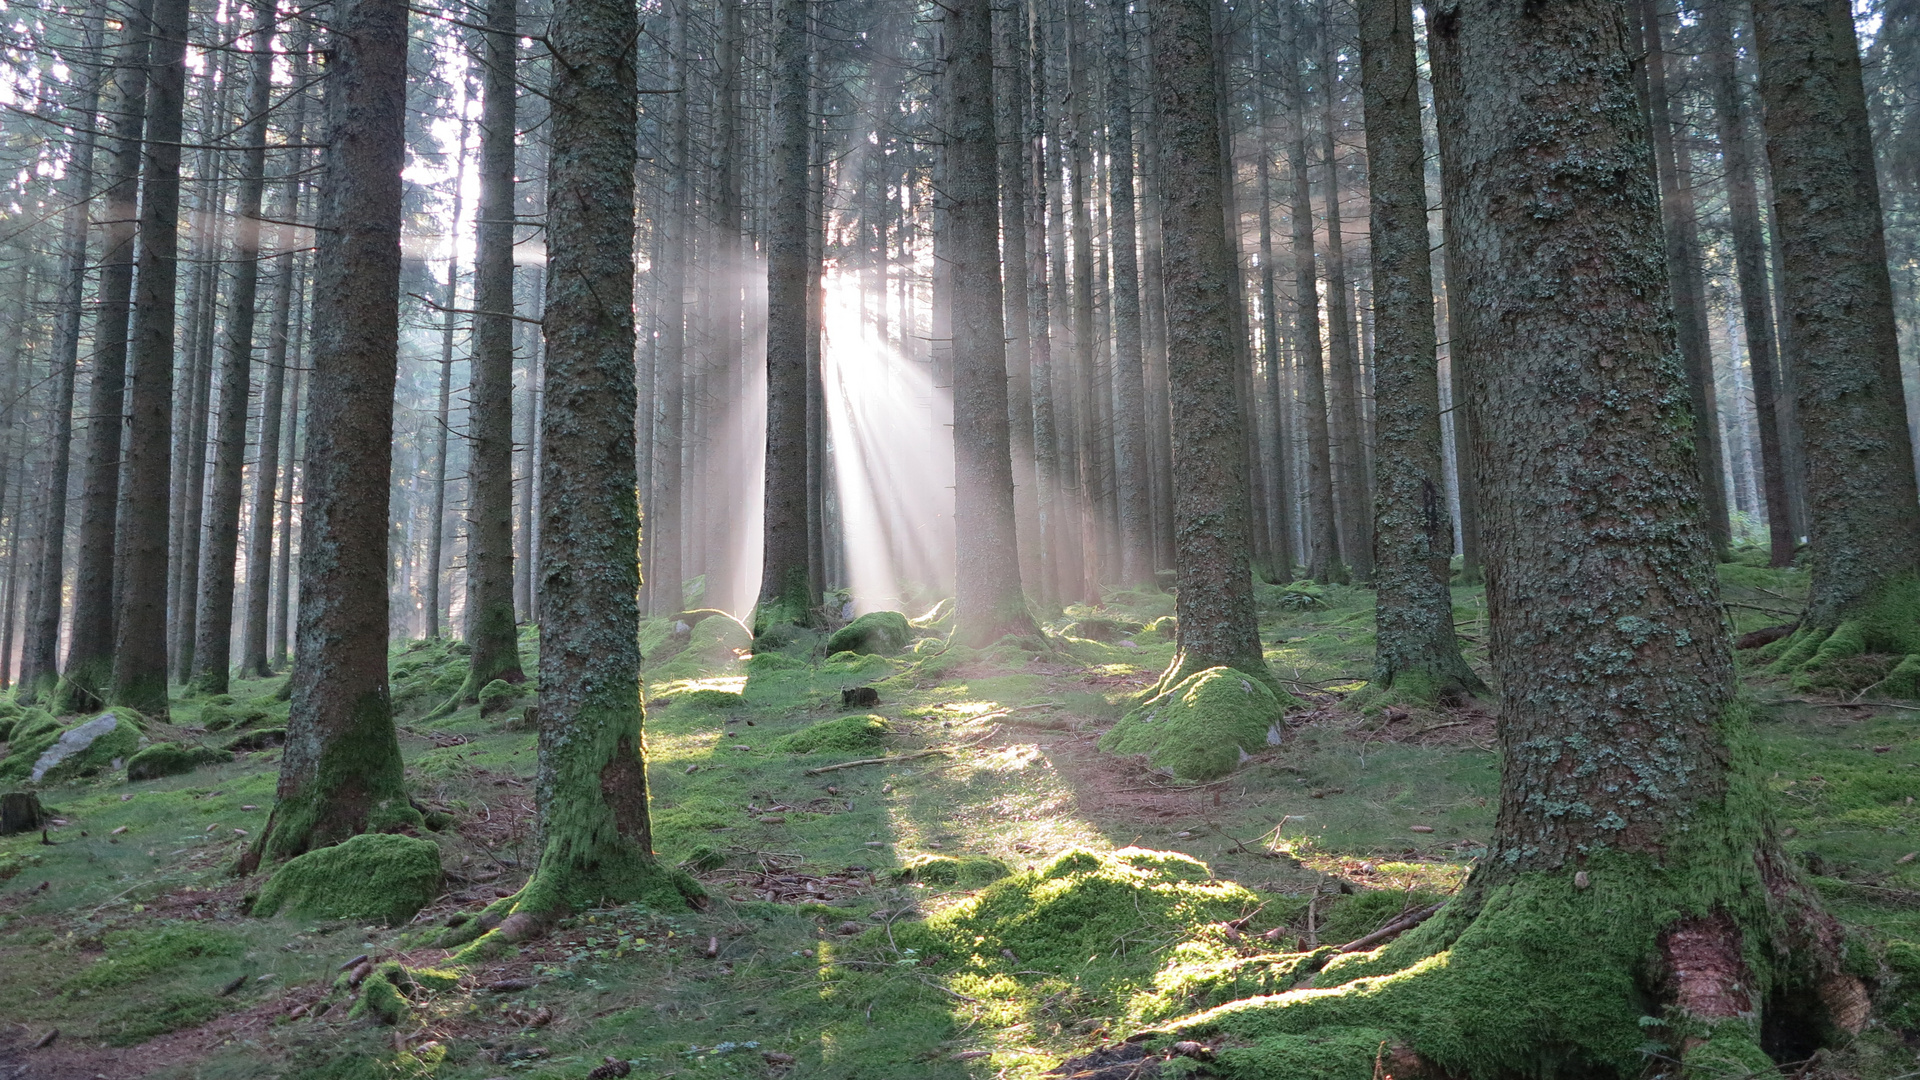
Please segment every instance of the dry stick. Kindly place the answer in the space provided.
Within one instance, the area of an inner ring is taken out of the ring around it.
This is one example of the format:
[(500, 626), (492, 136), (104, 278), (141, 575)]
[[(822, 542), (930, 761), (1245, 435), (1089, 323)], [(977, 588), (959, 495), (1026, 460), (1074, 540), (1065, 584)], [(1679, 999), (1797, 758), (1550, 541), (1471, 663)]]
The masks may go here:
[(1386, 939), (1397, 935), (1420, 924), (1441, 909), (1443, 903), (1435, 903), (1397, 917), (1375, 931), (1338, 948), (1339, 953), (1349, 953), (1363, 951)]
[(1889, 702), (1818, 702), (1805, 699), (1782, 699), (1776, 704), (1799, 704), (1817, 707), (1845, 708), (1849, 709), (1886, 707), (1910, 711), (1920, 712), (1920, 707), (1905, 705)]
[(950, 752), (945, 749), (930, 749), (916, 753), (855, 760), (806, 770), (804, 775), (814, 775), (856, 767), (903, 762), (934, 755), (944, 755)]

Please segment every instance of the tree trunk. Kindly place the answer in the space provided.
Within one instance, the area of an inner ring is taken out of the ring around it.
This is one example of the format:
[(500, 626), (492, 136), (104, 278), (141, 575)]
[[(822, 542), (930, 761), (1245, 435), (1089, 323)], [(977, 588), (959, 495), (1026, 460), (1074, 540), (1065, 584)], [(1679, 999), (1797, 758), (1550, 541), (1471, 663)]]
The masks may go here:
[(1000, 182), (1004, 319), (1007, 336), (1007, 397), (1015, 496), (1015, 515), (1022, 582), (1043, 593), (1044, 563), (1040, 519), (1042, 513), (1035, 455), (1035, 430), (1027, 223), (1028, 187), (1026, 162), (1029, 82), (1025, 4), (995, 10), (997, 128), (1000, 135), (998, 169)]
[(146, 68), (152, 44), (151, 15), (155, 0), (138, 0), (126, 15), (114, 61), (109, 104), (102, 110), (112, 118), (112, 156), (102, 194), (105, 225), (94, 334), (93, 370), (89, 390), (87, 439), (70, 642), (64, 674), (72, 690), (63, 704), (75, 710), (88, 708), (104, 693), (110, 676), (115, 635), (116, 577), (115, 545), (122, 452), (126, 365), (137, 226), (139, 169), (147, 98)]
[(807, 489), (807, 369), (808, 185), (809, 85), (807, 0), (778, 0), (774, 12), (770, 127), (771, 160), (770, 227), (767, 241), (766, 412), (763, 563), (754, 626), (756, 635), (778, 625), (809, 625), (820, 599), (812, 590), (809, 566)]
[(1297, 10), (1289, 27), (1288, 53), (1281, 70), (1292, 115), (1287, 152), (1292, 183), (1291, 208), (1295, 295), (1295, 342), (1302, 376), (1299, 389), (1307, 431), (1307, 576), (1321, 584), (1347, 580), (1347, 570), (1341, 559), (1334, 499), (1331, 447), (1314, 253), (1314, 230), (1306, 145), (1306, 94), (1300, 69), (1304, 62), (1305, 26)]
[(1453, 701), (1486, 689), (1461, 656), (1454, 629), (1449, 567), (1453, 537), (1443, 474), (1424, 150), (1411, 3), (1406, 0), (1363, 0), (1357, 5), (1371, 211), (1370, 236), (1375, 304), (1375, 481), (1373, 490), (1376, 600), (1376, 652), (1372, 687), (1416, 702)]
[[(280, 519), (274, 576), (274, 593), (269, 633), (273, 669), (285, 668), (288, 662), (293, 586), (292, 550), (294, 535), (295, 487), (302, 464), (299, 441), (301, 394), (304, 372), (302, 365), (308, 355), (305, 345), (306, 318), (295, 321), (296, 344), (292, 351), (297, 358), (286, 405), (285, 438), (281, 458), (286, 464), (286, 474), (280, 498)], [(310, 314), (303, 283), (295, 286), (294, 305), (304, 314)]]
[[(291, 323), (300, 298), (294, 279), (298, 256), (285, 231), (277, 244), (272, 301), (274, 315), (269, 334), (266, 379), (262, 392), (248, 551), (246, 611), (240, 668), (244, 677), (265, 677), (271, 674), (268, 646), (275, 552), (274, 538), (282, 462), (291, 467), (291, 455), (281, 455)], [(299, 174), (308, 155), (299, 149), (287, 158), (288, 175), (281, 183), (274, 216), (283, 222), (299, 220), (303, 182)], [(298, 31), (290, 47), (293, 77), (297, 86), (305, 80), (307, 42), (304, 30)], [(288, 129), (290, 141), (298, 146), (306, 138), (306, 95), (302, 92), (294, 102), (294, 114)]]
[(1721, 618), (1712, 546), (1703, 523), (1682, 367), (1674, 341), (1645, 113), (1637, 106), (1627, 9), (1611, 0), (1467, 0), (1434, 13), (1435, 38), (1460, 62), (1465, 105), (1451, 169), (1467, 182), (1449, 192), (1459, 230), (1454, 266), (1469, 285), (1478, 350), (1469, 402), (1486, 443), (1505, 452), (1482, 455), (1493, 653), (1501, 677), (1503, 776), (1493, 842), (1460, 895), (1433, 919), (1357, 963), (1328, 967), (1310, 993), (1256, 999), (1201, 1015), (1192, 1032), (1276, 1040), (1328, 1025), (1368, 1029), (1354, 1069), (1394, 1042), (1422, 1059), (1407, 1076), (1631, 1076), (1645, 1069), (1646, 1039), (1666, 1035), (1684, 1073), (1772, 1068), (1758, 1042), (1773, 1001), (1856, 1031), (1868, 1012), (1861, 980), (1838, 969), (1840, 929), (1797, 884), (1773, 834)]
[[(83, 74), (71, 108), (79, 128), (68, 165), (70, 203), (63, 229), (57, 322), (51, 365), (47, 484), (42, 498), (41, 551), (29, 587), (19, 684), (26, 692), (22, 700), (40, 700), (52, 690), (59, 668), (60, 623), (64, 588), (66, 518), (73, 436), (72, 421), (78, 353), (85, 310), (89, 209), (94, 194), (96, 137), (101, 91), (107, 77), (102, 69), (93, 69)], [(102, 49), (107, 8), (104, 0), (94, 0), (87, 12), (82, 49), (90, 57)]]
[(669, 81), (674, 100), (671, 121), (671, 151), (666, 189), (659, 293), (659, 342), (656, 378), (661, 414), (656, 437), (655, 478), (649, 546), (655, 580), (649, 594), (655, 616), (671, 617), (683, 609), (684, 600), (683, 541), (683, 451), (685, 424), (687, 352), (685, 303), (689, 240), (687, 231), (692, 212), (690, 140), (688, 8), (694, 0), (675, 0), (671, 17), (668, 50)]
[(1033, 583), (1042, 608), (1056, 611), (1063, 602), (1063, 531), (1070, 512), (1060, 497), (1064, 481), (1059, 467), (1060, 457), (1055, 400), (1047, 209), (1050, 184), (1047, 149), (1047, 69), (1041, 0), (1030, 0), (1019, 5), (1026, 45), (1021, 58), (1029, 74), (1027, 125), (1022, 132), (1027, 184), (1024, 210), (1028, 329), (1040, 560), (1040, 575)]
[(181, 148), (189, 0), (155, 0), (152, 18), (153, 54), (151, 59), (140, 212), (140, 252), (129, 349), (127, 405), (127, 460), (123, 467), (118, 546), (120, 569), (110, 701), (155, 716), (166, 716), (168, 705), (167, 594), (167, 537), (172, 407)]
[(1108, 194), (1111, 205), (1112, 313), (1115, 417), (1112, 434), (1119, 529), (1119, 573), (1116, 583), (1127, 589), (1153, 585), (1154, 564), (1147, 450), (1145, 384), (1142, 366), (1142, 323), (1136, 235), (1132, 109), (1133, 105), (1127, 0), (1107, 0), (1107, 43), (1106, 92), (1108, 116)]
[(326, 197), (314, 267), (310, 424), (305, 455), (297, 642), (287, 740), (273, 814), (244, 862), (247, 869), (364, 833), (420, 824), (406, 794), (388, 683), (387, 529), (397, 357), (405, 90), (408, 32), (406, 7), (397, 0), (347, 0), (334, 10), (334, 53), (328, 72), (329, 147), (324, 179)]
[(1263, 656), (1255, 615), (1249, 549), (1246, 434), (1235, 392), (1236, 329), (1231, 292), (1238, 288), (1239, 274), (1226, 232), (1222, 201), (1220, 133), (1211, 20), (1206, 0), (1154, 0), (1153, 56), (1159, 79), (1162, 119), (1160, 176), (1165, 188), (1161, 227), (1169, 245), (1163, 255), (1175, 476), (1180, 478), (1175, 504), (1178, 639), (1176, 656), (1159, 684), (1162, 692), (1201, 670), (1225, 665), (1276, 687)]
[(545, 548), (538, 578), (545, 617), (540, 658), (540, 729), (536, 796), (542, 848), (532, 879), (515, 895), (492, 905), (475, 923), (509, 942), (538, 932), (568, 910), (608, 902), (647, 901), (657, 907), (679, 905), (678, 886), (697, 897), (695, 886), (657, 864), (652, 854), (640, 679), (636, 550), (640, 532), (634, 470), (634, 331), (629, 288), (596, 289), (596, 285), (632, 281), (637, 81), (630, 44), (639, 32), (634, 5), (613, 0), (557, 0), (548, 34), (554, 54), (547, 218), (549, 257), (544, 314), (547, 366), (541, 515)]
[(1656, 174), (1660, 189), (1666, 259), (1679, 345), (1687, 373), (1694, 437), (1698, 452), (1705, 523), (1717, 551), (1723, 556), (1730, 546), (1730, 530), (1715, 395), (1714, 369), (1706, 323), (1706, 304), (1697, 218), (1686, 146), (1678, 144), (1675, 132), (1685, 124), (1667, 88), (1664, 33), (1660, 15), (1650, 0), (1633, 0), (1645, 51), (1646, 108), (1650, 116)]
[(470, 651), (466, 678), (460, 689), (438, 711), (443, 714), (478, 699), (480, 691), (494, 679), (516, 684), (525, 680), (519, 655), (514, 592), (513, 344), (516, 102), (517, 0), (487, 0), (487, 29), (482, 35), (483, 104), (480, 119), (480, 189), (477, 203), (471, 372), (469, 390), (465, 638)]
[(197, 635), (193, 651), (193, 686), (209, 695), (228, 692), (234, 600), (258, 274), (262, 251), (260, 218), (265, 184), (265, 144), (273, 62), (272, 46), (277, 12), (272, 0), (256, 0), (256, 18), (249, 47), (252, 59), (246, 122), (237, 135), (244, 148), (238, 194), (236, 248), (238, 256), (232, 283), (222, 367), (212, 486), (198, 597)]
[(1776, 670), (1800, 669), (1819, 686), (1844, 676), (1829, 671), (1836, 662), (1867, 652), (1907, 656), (1879, 688), (1905, 697), (1920, 692), (1920, 631), (1914, 601), (1920, 590), (1920, 517), (1902, 384), (1876, 172), (1853, 22), (1845, 0), (1753, 0), (1767, 144), (1783, 258), (1779, 274), (1799, 417), (1804, 434), (1813, 548), (1812, 589), (1800, 630), (1781, 646)]
[(1369, 581), (1373, 575), (1373, 554), (1371, 496), (1366, 479), (1360, 361), (1354, 338), (1354, 325), (1344, 255), (1336, 108), (1339, 87), (1337, 47), (1333, 39), (1332, 0), (1321, 0), (1321, 25), (1323, 101), (1322, 145), (1326, 179), (1324, 189), (1327, 241), (1325, 255), (1329, 382), (1332, 410), (1333, 499), (1338, 536), (1345, 567), (1356, 581)]
[(980, 648), (1007, 634), (1033, 634), (1037, 631), (1026, 611), (1019, 568), (1007, 398), (1007, 357), (1000, 263), (997, 158), (990, 0), (959, 0), (946, 15), (945, 99), (947, 224), (953, 283), (953, 373), (956, 557), (955, 636), (961, 643)]
[(1067, 125), (1066, 162), (1070, 169), (1066, 191), (1071, 232), (1071, 294), (1072, 342), (1069, 382), (1082, 514), (1082, 576), (1075, 591), (1080, 600), (1096, 607), (1101, 601), (1101, 585), (1113, 568), (1107, 557), (1113, 541), (1102, 477), (1108, 471), (1106, 433), (1098, 427), (1095, 387), (1094, 279), (1090, 206), (1092, 155), (1090, 87), (1086, 61), (1079, 38), (1084, 31), (1070, 13), (1064, 20), (1065, 55), (1068, 71), (1066, 111), (1062, 119)]
[(1770, 538), (1770, 564), (1777, 568), (1791, 566), (1796, 544), (1788, 506), (1787, 477), (1776, 394), (1778, 379), (1769, 282), (1745, 100), (1738, 72), (1731, 0), (1707, 0), (1699, 8), (1707, 39), (1707, 60), (1728, 199), (1728, 212), (1762, 454), (1763, 487)]

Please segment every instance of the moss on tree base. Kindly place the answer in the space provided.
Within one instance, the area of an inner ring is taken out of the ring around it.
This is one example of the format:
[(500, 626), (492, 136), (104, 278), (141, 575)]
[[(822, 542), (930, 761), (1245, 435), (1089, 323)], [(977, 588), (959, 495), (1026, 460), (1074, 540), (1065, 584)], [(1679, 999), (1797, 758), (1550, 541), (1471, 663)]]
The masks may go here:
[(297, 916), (331, 918), (380, 918), (391, 924), (403, 923), (436, 898), (441, 888), (440, 849), (431, 841), (393, 834), (360, 834), (340, 844), (312, 851), (286, 862), (265, 885), (251, 910), (254, 915), (267, 916), (282, 912)]
[(863, 614), (835, 632), (828, 640), (827, 651), (829, 655), (846, 652), (892, 655), (904, 649), (912, 635), (912, 628), (904, 614), (894, 611), (876, 611)]
[(1231, 773), (1247, 755), (1281, 741), (1283, 708), (1295, 700), (1278, 698), (1264, 680), (1229, 667), (1215, 667), (1193, 674), (1166, 690), (1153, 695), (1128, 712), (1098, 743), (1101, 749), (1118, 755), (1144, 754), (1153, 766), (1184, 780), (1208, 780)]
[(1806, 626), (1762, 649), (1760, 656), (1770, 662), (1769, 672), (1792, 677), (1792, 687), (1800, 691), (1856, 694), (1870, 692), (1886, 697), (1920, 698), (1920, 575), (1907, 575), (1888, 584), (1872, 602), (1862, 605), (1833, 627)]

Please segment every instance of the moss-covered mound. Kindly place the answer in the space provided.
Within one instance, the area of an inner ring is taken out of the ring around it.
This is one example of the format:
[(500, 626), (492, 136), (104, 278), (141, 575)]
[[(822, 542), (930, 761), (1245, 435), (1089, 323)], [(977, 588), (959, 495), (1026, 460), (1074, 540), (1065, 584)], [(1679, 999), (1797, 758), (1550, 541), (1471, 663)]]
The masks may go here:
[(1834, 628), (1803, 627), (1763, 650), (1773, 673), (1793, 676), (1795, 690), (1854, 694), (1869, 692), (1883, 697), (1920, 698), (1920, 575), (1911, 575), (1888, 584), (1873, 603), (1864, 605)]
[(199, 725), (209, 731), (222, 731), (260, 726), (277, 723), (284, 726), (287, 710), (286, 706), (274, 700), (271, 695), (241, 703), (235, 702), (230, 696), (221, 695), (202, 705), (199, 715)]
[(931, 885), (968, 888), (984, 887), (1013, 874), (1012, 867), (1003, 860), (992, 856), (968, 855), (957, 857), (941, 855), (925, 855), (913, 859), (893, 872), (893, 879), (902, 882), (918, 882)]
[(822, 752), (857, 754), (874, 752), (882, 748), (888, 728), (885, 719), (872, 715), (842, 717), (816, 723), (775, 740), (771, 749), (780, 752), (800, 754)]
[(926, 945), (982, 972), (1003, 970), (1009, 962), (1024, 970), (1063, 975), (1095, 987), (1144, 983), (1158, 963), (1157, 953), (1206, 925), (1249, 915), (1261, 904), (1257, 895), (1239, 885), (1214, 879), (1207, 865), (1182, 854), (1129, 848), (1106, 854), (1074, 849), (1037, 869), (1016, 873), (928, 919), (921, 931), (939, 940)]
[(32, 739), (58, 732), (61, 726), (60, 720), (45, 710), (38, 708), (28, 708), (18, 717), (10, 734), (13, 743), (20, 744)]
[(16, 737), (9, 745), (10, 753), (0, 764), (0, 780), (26, 780), (34, 782), (53, 782), (74, 777), (92, 775), (115, 766), (134, 755), (142, 739), (141, 731), (128, 716), (113, 710), (73, 724), (48, 730), (38, 726), (38, 733), (25, 738)]
[(912, 635), (912, 629), (904, 615), (896, 611), (875, 611), (860, 616), (834, 633), (828, 640), (827, 649), (828, 654), (847, 652), (889, 655), (897, 653), (906, 647)]
[(733, 709), (743, 705), (744, 699), (742, 693), (708, 688), (701, 688), (673, 695), (667, 699), (667, 703), (687, 705), (698, 709)]
[(230, 752), (191, 744), (173, 743), (160, 743), (140, 751), (127, 761), (128, 782), (146, 781), (189, 772), (201, 765), (233, 761), (234, 755)]
[(1121, 755), (1144, 754), (1152, 765), (1184, 780), (1208, 780), (1231, 773), (1246, 755), (1279, 741), (1280, 703), (1263, 683), (1232, 668), (1216, 667), (1196, 673), (1167, 691), (1130, 711), (1099, 742), (1101, 749)]
[(318, 918), (381, 918), (391, 924), (403, 923), (436, 898), (441, 888), (440, 849), (431, 841), (393, 834), (359, 834), (340, 844), (303, 854), (285, 864), (265, 885), (251, 911), (254, 915), (267, 916), (279, 913)]
[(494, 679), (481, 688), (477, 696), (481, 714), (485, 716), (506, 710), (517, 700), (531, 692), (533, 688), (530, 683), (524, 682), (516, 684), (499, 679)]

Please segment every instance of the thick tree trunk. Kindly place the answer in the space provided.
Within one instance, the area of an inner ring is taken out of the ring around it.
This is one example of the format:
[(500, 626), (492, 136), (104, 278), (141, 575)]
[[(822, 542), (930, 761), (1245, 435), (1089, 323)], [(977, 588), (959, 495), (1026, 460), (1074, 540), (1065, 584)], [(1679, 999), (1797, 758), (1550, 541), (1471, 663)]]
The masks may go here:
[(1034, 635), (1036, 629), (1026, 610), (1019, 568), (1007, 399), (1007, 358), (1000, 264), (997, 160), (990, 0), (959, 0), (946, 14), (947, 65), (944, 73), (949, 249), (953, 262), (953, 374), (956, 558), (955, 636), (962, 643), (980, 648), (1008, 633)]
[(273, 816), (244, 862), (250, 867), (341, 841), (354, 834), (419, 824), (406, 795), (388, 682), (387, 528), (397, 359), (405, 88), (408, 33), (406, 7), (397, 0), (347, 0), (334, 10), (334, 51), (328, 74), (329, 146), (324, 182), (327, 198), (314, 267), (311, 406), (304, 469), (297, 650), (288, 733)]
[(465, 637), (469, 650), (467, 679), (440, 712), (479, 700), (479, 692), (494, 679), (516, 684), (525, 680), (519, 655), (514, 592), (513, 344), (516, 102), (517, 0), (487, 0), (487, 29), (482, 38), (483, 105), (480, 120), (480, 157), (474, 278), (473, 350), (469, 391)]
[(1220, 169), (1222, 152), (1211, 19), (1206, 0), (1155, 0), (1152, 50), (1159, 79), (1162, 118), (1160, 176), (1165, 186), (1162, 225), (1168, 244), (1164, 260), (1174, 471), (1181, 481), (1175, 498), (1178, 652), (1159, 686), (1163, 691), (1202, 670), (1224, 665), (1271, 684), (1256, 625), (1249, 547), (1246, 436), (1235, 392), (1236, 328), (1231, 294), (1239, 285), (1238, 271), (1226, 233)]
[(1920, 586), (1920, 517), (1904, 399), (1876, 171), (1853, 23), (1845, 0), (1755, 0), (1753, 7), (1767, 143), (1782, 252), (1781, 289), (1800, 424), (1804, 433), (1813, 547), (1812, 590), (1801, 630), (1782, 647), (1777, 668), (1819, 670), (1836, 661), (1867, 652), (1906, 654), (1881, 690), (1913, 697), (1920, 688), (1920, 623), (1913, 603)]
[(1295, 340), (1301, 375), (1299, 390), (1307, 432), (1307, 576), (1320, 584), (1347, 580), (1348, 572), (1341, 558), (1334, 498), (1331, 448), (1314, 248), (1314, 229), (1308, 172), (1306, 94), (1300, 70), (1304, 60), (1302, 19), (1296, 11), (1289, 27), (1288, 53), (1281, 70), (1292, 115), (1287, 150), (1292, 189), (1290, 205), (1295, 293)]
[(103, 192), (103, 253), (94, 332), (94, 353), (88, 403), (87, 456), (84, 472), (70, 644), (64, 674), (71, 685), (65, 704), (76, 709), (86, 708), (105, 692), (110, 675), (115, 634), (116, 580), (115, 546), (122, 452), (126, 365), (137, 228), (139, 168), (147, 100), (146, 68), (152, 44), (151, 15), (155, 0), (138, 0), (126, 14), (116, 52), (106, 113), (112, 120), (112, 155)]
[(770, 225), (767, 243), (766, 410), (763, 561), (754, 627), (757, 634), (777, 625), (809, 625), (819, 601), (809, 574), (807, 491), (807, 368), (808, 184), (809, 86), (807, 0), (777, 0), (774, 11), (770, 130), (771, 171)]
[(1453, 536), (1442, 464), (1430, 242), (1428, 233), (1424, 151), (1411, 3), (1406, 0), (1363, 0), (1357, 4), (1371, 211), (1370, 236), (1375, 304), (1375, 482), (1373, 491), (1376, 601), (1376, 653), (1372, 687), (1416, 701), (1451, 701), (1486, 689), (1461, 656), (1454, 629), (1449, 567)]
[(1697, 215), (1686, 146), (1680, 144), (1675, 132), (1684, 124), (1667, 86), (1664, 33), (1659, 12), (1649, 0), (1634, 0), (1645, 53), (1646, 104), (1652, 133), (1656, 174), (1660, 189), (1666, 259), (1679, 345), (1687, 370), (1694, 437), (1698, 453), (1705, 524), (1717, 551), (1724, 554), (1730, 546), (1730, 530), (1717, 411), (1713, 363), (1706, 323), (1706, 304)]
[[(25, 690), (24, 700), (38, 700), (50, 692), (58, 675), (60, 626), (64, 586), (66, 516), (73, 440), (72, 418), (79, 347), (85, 310), (89, 209), (94, 194), (96, 127), (105, 70), (95, 68), (83, 74), (71, 107), (79, 128), (68, 165), (67, 196), (71, 201), (64, 221), (56, 331), (51, 358), (47, 482), (42, 496), (41, 551), (32, 573), (23, 642), (19, 683)], [(82, 48), (89, 57), (101, 50), (107, 10), (105, 0), (94, 0), (87, 13)]]
[(619, 0), (557, 0), (548, 32), (555, 58), (547, 215), (549, 257), (544, 314), (547, 368), (541, 513), (545, 548), (538, 578), (545, 618), (540, 659), (539, 757), (535, 791), (542, 840), (534, 876), (518, 893), (491, 906), (475, 923), (509, 941), (529, 936), (571, 909), (609, 901), (678, 905), (680, 878), (659, 865), (652, 855), (640, 680), (636, 550), (640, 533), (634, 469), (634, 331), (629, 288), (604, 289), (605, 282), (631, 282), (637, 94), (631, 47), (638, 30), (635, 7)]
[(276, 8), (272, 0), (256, 0), (256, 18), (248, 48), (253, 53), (247, 108), (248, 121), (237, 135), (243, 147), (237, 206), (236, 263), (231, 289), (222, 366), (211, 492), (202, 562), (192, 677), (193, 687), (208, 694), (225, 694), (229, 684), (234, 599), (258, 276), (261, 259), (261, 215), (265, 182), (265, 142), (271, 91)]
[(127, 460), (123, 467), (118, 549), (122, 579), (119, 584), (110, 701), (151, 715), (166, 716), (168, 699), (167, 610), (167, 538), (179, 211), (180, 167), (189, 12), (187, 0), (156, 0), (152, 17), (153, 49), (148, 85), (148, 107), (140, 211), (140, 249), (132, 328), (129, 334)]
[(1434, 39), (1461, 63), (1464, 124), (1453, 139), (1455, 267), (1475, 305), (1476, 361), (1468, 403), (1493, 454), (1482, 454), (1493, 653), (1501, 679), (1503, 779), (1493, 842), (1460, 895), (1433, 919), (1365, 958), (1328, 965), (1310, 992), (1243, 1001), (1195, 1018), (1180, 1030), (1283, 1042), (1326, 1025), (1368, 1030), (1353, 1066), (1361, 1072), (1393, 1041), (1416, 1060), (1395, 1076), (1619, 1076), (1644, 1071), (1649, 1036), (1667, 1038), (1684, 1073), (1772, 1068), (1759, 1042), (1772, 1002), (1787, 1002), (1799, 1017), (1857, 1031), (1868, 1011), (1861, 980), (1840, 970), (1839, 929), (1797, 885), (1773, 835), (1719, 607), (1713, 549), (1702, 519), (1682, 366), (1673, 334), (1647, 125), (1633, 86), (1637, 55), (1624, 7), (1613, 0), (1467, 0), (1434, 13)]

